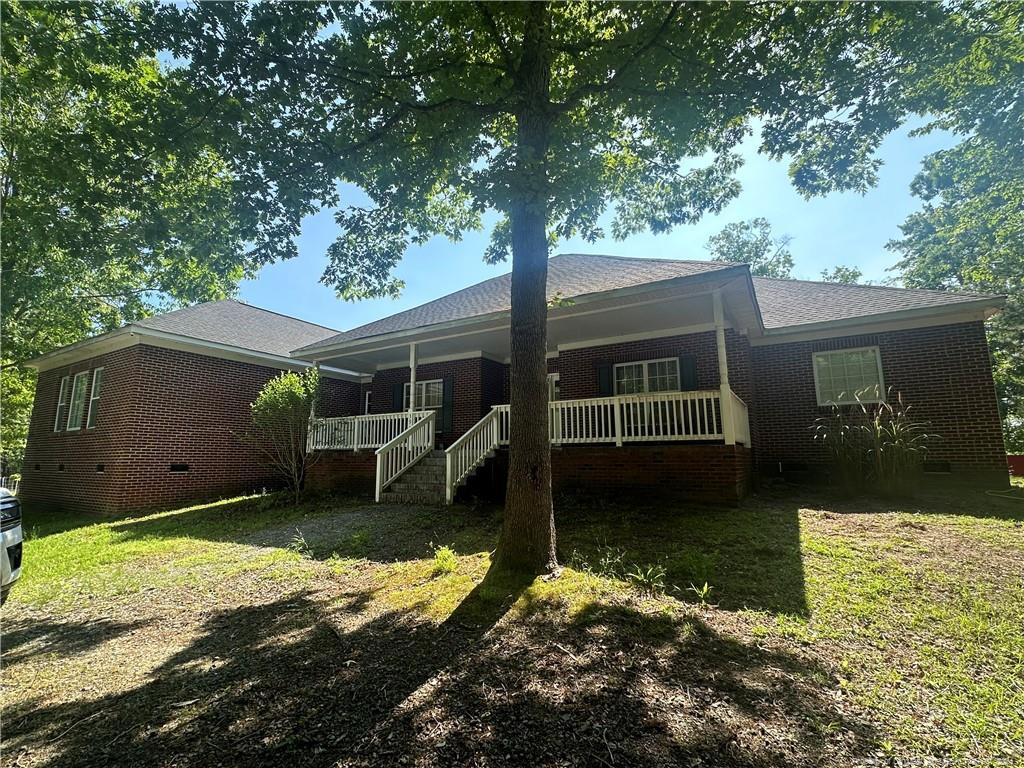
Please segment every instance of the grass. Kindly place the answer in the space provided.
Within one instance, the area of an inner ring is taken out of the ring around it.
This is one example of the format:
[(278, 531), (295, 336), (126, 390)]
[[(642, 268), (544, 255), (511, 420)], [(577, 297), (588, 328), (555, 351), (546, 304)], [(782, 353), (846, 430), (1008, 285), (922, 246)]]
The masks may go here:
[(4, 610), (6, 744), (22, 765), (175, 763), (278, 764), (302, 758), (313, 764), (480, 763), (795, 765), (844, 765), (870, 759), (941, 760), (955, 766), (1010, 765), (1024, 758), (1024, 503), (1013, 494), (961, 494), (904, 506), (787, 495), (758, 497), (738, 510), (558, 503), (560, 549), (568, 565), (558, 578), (525, 582), (488, 573), (489, 552), (499, 524), (498, 511), (388, 509), (323, 498), (292, 509), (273, 496), (259, 496), (120, 520), (62, 517), (28, 522), (24, 576)]

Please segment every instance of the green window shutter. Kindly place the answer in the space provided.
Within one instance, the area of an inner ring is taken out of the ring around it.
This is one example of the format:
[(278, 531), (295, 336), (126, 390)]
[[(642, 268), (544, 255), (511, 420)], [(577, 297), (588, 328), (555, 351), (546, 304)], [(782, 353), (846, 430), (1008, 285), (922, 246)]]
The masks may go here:
[(597, 365), (596, 369), (597, 373), (598, 389), (599, 396), (611, 396), (614, 394), (613, 371), (613, 365), (606, 363)]
[(679, 357), (680, 388), (684, 391), (698, 390), (697, 365), (696, 358), (692, 355), (684, 355)]
[(404, 382), (395, 382), (392, 387), (392, 408), (393, 412), (400, 412), (404, 410)]
[(454, 397), (454, 381), (453, 377), (449, 376), (443, 379), (442, 405), (441, 420), (441, 431), (445, 433), (451, 433), (453, 429)]

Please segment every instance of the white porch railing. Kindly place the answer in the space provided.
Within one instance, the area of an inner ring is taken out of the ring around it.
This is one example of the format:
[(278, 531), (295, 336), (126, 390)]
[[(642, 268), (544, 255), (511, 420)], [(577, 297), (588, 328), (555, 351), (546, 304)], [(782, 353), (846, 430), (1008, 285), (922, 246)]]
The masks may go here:
[(744, 401), (737, 396), (736, 393), (730, 390), (735, 431), (735, 438), (737, 443), (741, 443), (746, 446), (750, 446), (750, 433), (748, 408)]
[(434, 426), (435, 411), (419, 412), (411, 414), (420, 418), (379, 448), (376, 452), (376, 477), (375, 498), (378, 503), (384, 490), (423, 456), (433, 449), (435, 437)]
[[(626, 442), (709, 441), (724, 440), (719, 390), (672, 392), (555, 401), (549, 402), (549, 436), (552, 444), (587, 444), (610, 443), (620, 446)], [(494, 449), (509, 442), (509, 405), (497, 405), (446, 451), (446, 500), (451, 503), (455, 491)], [(749, 428), (747, 408), (741, 399), (731, 392), (736, 441), (749, 446)]]
[(350, 450), (375, 449), (387, 443), (426, 415), (426, 411), (416, 411), (344, 417), (314, 418), (311, 422), (307, 442), (307, 450)]

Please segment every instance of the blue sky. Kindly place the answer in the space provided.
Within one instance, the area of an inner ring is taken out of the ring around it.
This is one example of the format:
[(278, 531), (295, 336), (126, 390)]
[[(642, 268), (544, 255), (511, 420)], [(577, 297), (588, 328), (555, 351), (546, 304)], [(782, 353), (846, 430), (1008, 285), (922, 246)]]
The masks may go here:
[[(805, 201), (790, 185), (785, 162), (775, 162), (757, 153), (756, 139), (751, 138), (742, 146), (746, 163), (738, 175), (743, 187), (742, 194), (719, 214), (663, 235), (640, 234), (619, 242), (609, 238), (591, 244), (577, 239), (561, 242), (556, 252), (605, 253), (632, 257), (694, 259), (709, 258), (704, 243), (727, 223), (762, 216), (771, 222), (775, 235), (791, 235), (796, 277), (817, 279), (823, 269), (839, 264), (861, 268), (866, 279), (880, 281), (893, 278), (887, 270), (897, 259), (884, 245), (899, 234), (898, 226), (921, 202), (910, 195), (909, 186), (925, 155), (953, 144), (952, 137), (940, 133), (911, 138), (906, 130), (891, 135), (882, 145), (879, 156), (884, 162), (877, 187), (864, 196), (848, 192)], [(318, 281), (326, 263), (326, 249), (339, 233), (330, 210), (306, 218), (298, 242), (299, 257), (263, 268), (257, 279), (243, 282), (238, 297), (252, 304), (342, 330), (412, 307), (482, 280), (509, 271), (511, 264), (487, 265), (481, 260), (489, 232), (470, 232), (457, 244), (438, 237), (421, 247), (410, 247), (397, 272), (407, 285), (400, 298), (345, 302)]]

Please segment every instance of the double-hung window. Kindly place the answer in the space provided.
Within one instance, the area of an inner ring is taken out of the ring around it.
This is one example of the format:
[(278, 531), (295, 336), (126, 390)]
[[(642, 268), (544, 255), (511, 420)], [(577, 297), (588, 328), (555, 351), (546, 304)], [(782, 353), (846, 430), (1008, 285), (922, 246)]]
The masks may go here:
[(84, 412), (86, 389), (88, 378), (88, 370), (75, 374), (73, 381), (67, 425), (67, 431), (76, 431), (81, 429)]
[(679, 363), (677, 357), (661, 359), (618, 364), (614, 368), (615, 395), (622, 395), (657, 392), (676, 391), (680, 390)]
[(66, 412), (68, 401), (69, 377), (64, 375), (60, 381), (58, 400), (53, 431), (58, 432), (62, 430), (65, 426), (64, 419)]
[(817, 352), (813, 354), (814, 377), (818, 405), (837, 404), (851, 404), (857, 402), (882, 402), (884, 390), (880, 356), (878, 347), (863, 348)]
[[(443, 406), (443, 380), (416, 381), (416, 388), (415, 410), (424, 410), (429, 409), (440, 410)], [(410, 394), (410, 382), (405, 382), (403, 390), (403, 410), (409, 410)]]
[(101, 392), (104, 367), (94, 368), (86, 422), (86, 428), (90, 429), (94, 427), (96, 423), (98, 406), (98, 402)]

